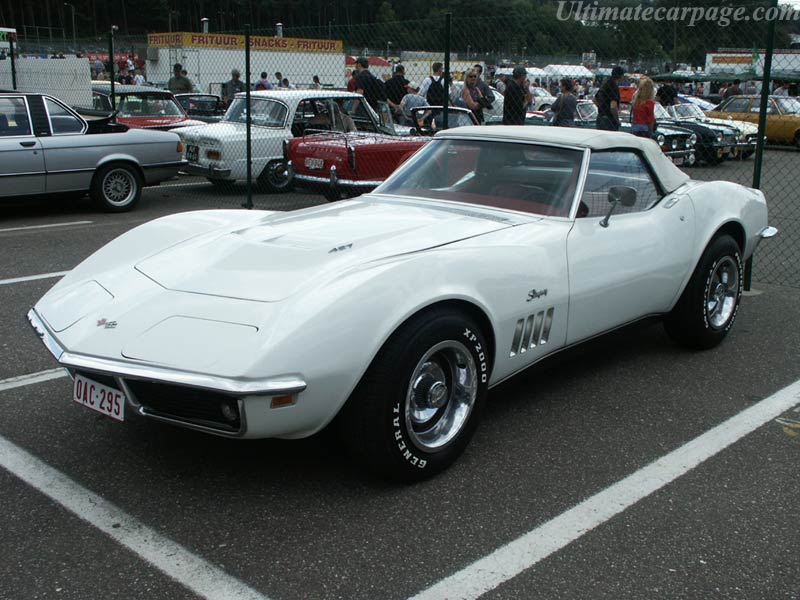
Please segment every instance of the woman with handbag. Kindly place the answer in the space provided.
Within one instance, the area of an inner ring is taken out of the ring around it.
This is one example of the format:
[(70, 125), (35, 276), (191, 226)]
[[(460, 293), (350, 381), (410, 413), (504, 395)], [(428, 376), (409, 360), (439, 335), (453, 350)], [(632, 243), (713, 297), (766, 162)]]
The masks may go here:
[(563, 127), (576, 127), (575, 120), (577, 109), (577, 99), (573, 92), (574, 88), (574, 84), (571, 79), (563, 78), (560, 83), (561, 93), (553, 104), (551, 108), (554, 114), (552, 125)]
[(462, 92), (462, 97), (468, 107), (474, 114), (479, 124), (484, 124), (484, 119), (483, 110), (486, 100), (478, 85), (478, 73), (473, 69), (467, 72)]

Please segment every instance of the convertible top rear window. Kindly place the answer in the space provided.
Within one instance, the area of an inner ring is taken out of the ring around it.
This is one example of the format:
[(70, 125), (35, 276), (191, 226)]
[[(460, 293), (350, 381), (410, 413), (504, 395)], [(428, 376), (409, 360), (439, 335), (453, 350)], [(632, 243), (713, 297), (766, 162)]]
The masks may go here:
[(521, 211), (534, 214), (565, 217), (569, 215), (578, 182), (583, 154), (580, 150), (511, 142), (436, 139), (426, 146), (376, 190), (377, 193), (452, 201)]

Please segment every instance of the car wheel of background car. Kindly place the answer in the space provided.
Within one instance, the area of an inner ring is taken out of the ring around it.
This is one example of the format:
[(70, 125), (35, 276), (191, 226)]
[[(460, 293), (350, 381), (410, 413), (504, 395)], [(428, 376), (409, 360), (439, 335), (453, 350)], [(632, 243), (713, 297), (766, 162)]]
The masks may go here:
[(230, 191), (234, 189), (235, 185), (234, 181), (227, 180), (214, 178), (207, 178), (208, 181), (217, 188), (221, 190)]
[(794, 144), (797, 149), (800, 149), (800, 131), (797, 131), (794, 138)]
[(718, 165), (722, 163), (723, 159), (718, 153), (716, 148), (712, 147), (701, 149), (699, 155), (702, 161), (710, 165), (714, 166)]
[(342, 440), (360, 460), (380, 475), (407, 482), (422, 480), (443, 470), (456, 460), (466, 447), (476, 428), (488, 387), (490, 358), (485, 339), (476, 323), (466, 315), (448, 309), (436, 308), (414, 317), (397, 330), (378, 353), (337, 419)]
[(682, 295), (674, 309), (665, 319), (665, 328), (670, 337), (692, 349), (709, 349), (719, 344), (729, 331), (735, 319), (741, 299), (743, 286), (743, 271), (740, 248), (731, 236), (722, 234), (716, 237), (709, 243)]
[(131, 210), (140, 198), (142, 189), (142, 179), (138, 171), (134, 166), (122, 163), (113, 163), (100, 167), (96, 172), (91, 184), (90, 195), (95, 204), (104, 210), (111, 212), (122, 212)]
[(754, 150), (746, 150), (742, 152), (741, 157), (742, 160), (745, 160), (751, 157), (755, 152)]
[(258, 184), (268, 192), (273, 193), (277, 193), (290, 191), (293, 186), (285, 161), (281, 160), (272, 160), (267, 164), (262, 172), (258, 177)]

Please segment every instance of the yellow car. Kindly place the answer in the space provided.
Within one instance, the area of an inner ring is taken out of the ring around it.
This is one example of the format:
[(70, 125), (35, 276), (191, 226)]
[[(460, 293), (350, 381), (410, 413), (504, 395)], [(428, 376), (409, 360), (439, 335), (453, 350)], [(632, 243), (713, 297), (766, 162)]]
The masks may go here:
[[(770, 96), (768, 99), (766, 129), (766, 137), (770, 142), (785, 143), (792, 143), (800, 149), (800, 102), (797, 98), (785, 96)], [(712, 111), (707, 111), (706, 115), (713, 118), (722, 119), (730, 118), (757, 124), (760, 110), (760, 96), (735, 96), (725, 100)]]

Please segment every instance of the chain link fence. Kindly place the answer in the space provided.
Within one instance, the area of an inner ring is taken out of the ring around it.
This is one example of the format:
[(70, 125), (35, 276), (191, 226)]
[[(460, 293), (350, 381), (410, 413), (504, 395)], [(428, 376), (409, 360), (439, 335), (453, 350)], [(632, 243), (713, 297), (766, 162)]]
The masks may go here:
[[(544, 7), (521, 5), (511, 14), (496, 17), (450, 16), (442, 12), (418, 21), (391, 20), (367, 25), (327, 25), (216, 32), (157, 32), (135, 37), (112, 33), (87, 40), (17, 38), (14, 61), (0, 60), (0, 87), (54, 93), (92, 119), (116, 109), (117, 120), (133, 127), (157, 127), (176, 131), (182, 138), (190, 166), (182, 176), (197, 196), (213, 196), (220, 205), (288, 209), (355, 195), (371, 189), (439, 129), (471, 123), (502, 124), (507, 91), (517, 67), (524, 67), (525, 124), (542, 127), (564, 118), (565, 94), (575, 98), (573, 127), (596, 128), (598, 121), (597, 93), (620, 66), (618, 117), (622, 131), (633, 131), (634, 100), (641, 86), (652, 80), (656, 93), (654, 140), (694, 179), (729, 181), (764, 189), (770, 207), (770, 221), (781, 233), (759, 250), (753, 270), (753, 281), (800, 287), (800, 205), (797, 201), (800, 140), (800, 50), (792, 48), (793, 34), (800, 34), (800, 19), (785, 13), (773, 19), (754, 19), (761, 2), (750, 5), (749, 20), (695, 19), (693, 14), (658, 20), (627, 18), (625, 14), (564, 13), (574, 2)], [(385, 137), (405, 140), (391, 147), (372, 143)]]

